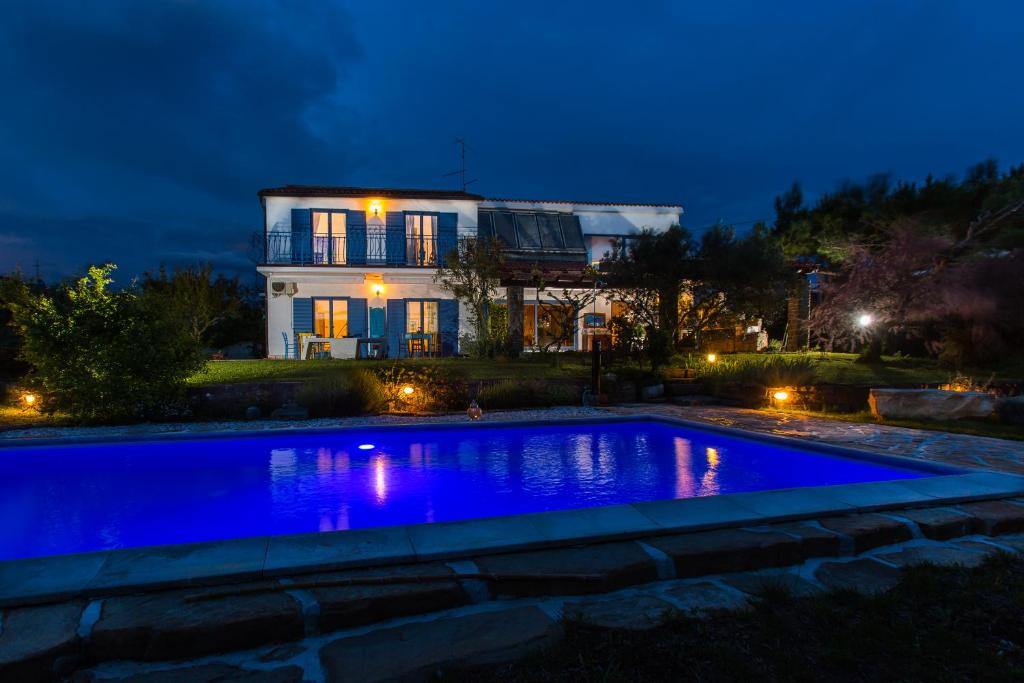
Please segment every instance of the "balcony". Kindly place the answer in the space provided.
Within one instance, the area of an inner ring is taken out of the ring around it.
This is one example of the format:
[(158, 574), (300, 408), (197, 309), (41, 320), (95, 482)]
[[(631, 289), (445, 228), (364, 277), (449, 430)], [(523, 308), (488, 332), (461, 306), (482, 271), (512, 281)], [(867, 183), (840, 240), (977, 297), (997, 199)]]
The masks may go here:
[(392, 238), (390, 245), (385, 228), (367, 227), (365, 241), (355, 244), (351, 236), (313, 235), (309, 233), (272, 231), (264, 235), (264, 263), (312, 266), (364, 266), (371, 265), (391, 267), (438, 267), (439, 246), (436, 236), (420, 237), (398, 235), (399, 239)]

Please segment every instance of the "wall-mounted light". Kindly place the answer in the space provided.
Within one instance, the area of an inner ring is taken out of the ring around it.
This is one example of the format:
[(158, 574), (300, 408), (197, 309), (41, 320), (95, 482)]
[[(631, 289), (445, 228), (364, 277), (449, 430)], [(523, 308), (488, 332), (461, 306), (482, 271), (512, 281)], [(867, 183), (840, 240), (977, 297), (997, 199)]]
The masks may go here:
[(383, 285), (379, 284), (374, 284), (372, 287), (372, 291), (374, 295), (380, 297), (383, 293), (384, 289)]
[(380, 217), (382, 209), (382, 204), (380, 200), (372, 200), (369, 205), (369, 209), (371, 213), (375, 217)]

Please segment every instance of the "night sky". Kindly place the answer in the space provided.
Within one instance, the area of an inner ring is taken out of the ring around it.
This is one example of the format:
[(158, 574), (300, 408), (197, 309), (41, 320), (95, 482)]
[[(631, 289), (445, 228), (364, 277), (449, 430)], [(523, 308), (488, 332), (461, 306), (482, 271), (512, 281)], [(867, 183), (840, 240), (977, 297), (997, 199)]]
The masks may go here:
[(468, 139), (472, 190), (489, 196), (680, 202), (686, 206), (685, 225), (698, 230), (719, 219), (740, 225), (772, 217), (772, 199), (797, 178), (811, 196), (878, 171), (909, 179), (961, 173), (972, 163), (994, 157), (1003, 167), (1024, 162), (1024, 5), (1019, 2), (537, 2), (357, 2), (176, 2), (103, 0), (94, 2), (4, 2), (0, 30), (0, 271), (39, 266), (46, 277), (73, 275), (89, 262), (116, 261), (121, 279), (154, 267), (210, 260), (221, 268), (253, 276), (247, 236), (262, 227), (257, 189), (287, 183), (455, 187), (445, 173), (457, 168), (456, 135)]

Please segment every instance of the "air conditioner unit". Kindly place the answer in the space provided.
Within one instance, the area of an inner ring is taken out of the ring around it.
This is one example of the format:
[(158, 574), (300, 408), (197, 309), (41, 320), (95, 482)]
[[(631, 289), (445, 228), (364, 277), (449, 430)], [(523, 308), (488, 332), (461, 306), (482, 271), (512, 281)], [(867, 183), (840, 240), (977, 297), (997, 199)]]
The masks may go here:
[(298, 291), (297, 283), (293, 282), (275, 281), (271, 283), (272, 296), (276, 297), (281, 295), (294, 296)]

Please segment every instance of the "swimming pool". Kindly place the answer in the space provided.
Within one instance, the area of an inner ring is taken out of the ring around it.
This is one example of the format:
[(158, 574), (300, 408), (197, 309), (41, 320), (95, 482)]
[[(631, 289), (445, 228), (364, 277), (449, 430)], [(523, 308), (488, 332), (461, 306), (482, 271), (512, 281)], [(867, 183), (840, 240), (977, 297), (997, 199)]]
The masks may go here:
[(313, 433), (295, 432), (245, 436), (3, 448), (0, 453), (0, 560), (119, 548), (426, 523), (777, 489), (919, 478), (936, 475), (935, 468), (844, 456), (647, 419), (564, 424), (347, 429)]

